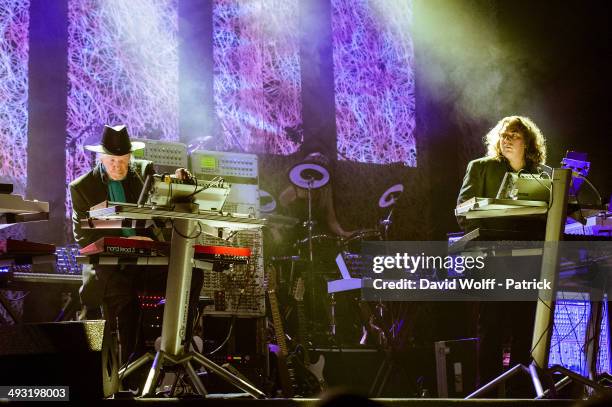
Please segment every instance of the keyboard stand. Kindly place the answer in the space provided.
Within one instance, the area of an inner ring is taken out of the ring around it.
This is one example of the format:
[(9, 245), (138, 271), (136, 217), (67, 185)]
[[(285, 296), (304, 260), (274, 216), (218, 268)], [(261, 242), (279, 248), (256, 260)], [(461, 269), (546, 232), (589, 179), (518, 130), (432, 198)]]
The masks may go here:
[[(199, 220), (196, 214), (184, 212), (159, 211), (155, 209), (139, 208), (140, 219), (144, 216), (151, 218), (159, 216), (173, 219), (173, 227), (166, 292), (166, 303), (164, 309), (160, 350), (154, 356), (152, 353), (146, 354), (119, 371), (119, 376), (124, 378), (139, 368), (152, 361), (152, 365), (143, 388), (141, 397), (149, 397), (154, 396), (159, 377), (165, 367), (176, 366), (181, 368), (188, 376), (195, 389), (200, 395), (205, 397), (208, 393), (196, 373), (192, 363), (196, 363), (217, 374), (224, 380), (247, 393), (255, 398), (265, 398), (265, 394), (250, 383), (234, 375), (197, 352), (183, 353), (189, 341), (186, 337), (187, 324), (194, 250), (193, 239), (199, 234), (198, 221), (207, 222), (206, 216)], [(129, 213), (122, 216), (120, 206), (113, 215), (129, 218)], [(240, 220), (229, 220), (229, 222), (234, 222), (236, 227), (240, 229)], [(259, 227), (263, 225), (252, 222), (246, 227)], [(92, 210), (89, 215), (95, 218), (98, 210)], [(99, 210), (108, 212), (108, 208)], [(213, 263), (208, 263), (211, 268)]]
[[(518, 364), (464, 398), (467, 399), (477, 397), (496, 387), (517, 374), (522, 373), (528, 374), (531, 378), (536, 395), (535, 399), (542, 399), (566, 385), (573, 379), (597, 391), (601, 391), (603, 386), (561, 367), (548, 368), (552, 324), (555, 310), (555, 300), (558, 284), (559, 248), (558, 242), (562, 240), (567, 210), (568, 194), (571, 177), (571, 170), (565, 169), (553, 169), (552, 204), (547, 212), (545, 243), (542, 255), (542, 261), (540, 279), (550, 281), (553, 288), (553, 297), (549, 299), (541, 299), (549, 296), (547, 292), (541, 292), (538, 296), (532, 341), (531, 354), (531, 363), (527, 366)], [(467, 218), (480, 218), (502, 216), (513, 216), (512, 210), (495, 208), (488, 213), (484, 210), (481, 217), (474, 211), (468, 212)], [(552, 383), (552, 376), (554, 372), (565, 374), (562, 380), (556, 383)], [(549, 388), (545, 392), (540, 379), (542, 372), (549, 381)], [(526, 208), (518, 215), (532, 214), (533, 210)], [(462, 206), (461, 211), (465, 212), (470, 210)], [(536, 212), (542, 208), (534, 208)], [(473, 201), (478, 202), (478, 198)]]

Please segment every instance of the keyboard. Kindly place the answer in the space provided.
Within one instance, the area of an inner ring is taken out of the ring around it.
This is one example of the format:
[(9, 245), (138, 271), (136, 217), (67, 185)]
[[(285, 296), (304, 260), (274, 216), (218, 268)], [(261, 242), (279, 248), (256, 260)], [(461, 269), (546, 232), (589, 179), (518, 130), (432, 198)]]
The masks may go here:
[(155, 241), (131, 239), (120, 237), (103, 237), (81, 249), (80, 254), (88, 256), (97, 255), (122, 256), (130, 257), (151, 256), (169, 256), (170, 246), (169, 242), (159, 242)]
[(56, 250), (56, 246), (52, 244), (41, 243), (23, 240), (6, 239), (8, 240), (0, 240), (0, 255), (3, 257), (7, 257), (19, 255), (20, 256), (30, 256), (54, 254)]
[(244, 247), (214, 246), (202, 245), (194, 245), (194, 258), (200, 260), (225, 262), (237, 264), (243, 264), (247, 262), (251, 255), (251, 249)]
[[(80, 254), (88, 256), (98, 255), (102, 255), (124, 257), (143, 257), (168, 256), (170, 252), (170, 243), (144, 240), (131, 239), (120, 237), (103, 237), (80, 250)], [(243, 264), (247, 262), (251, 255), (251, 249), (243, 247), (194, 245), (194, 258), (200, 260), (216, 262), (222, 262), (238, 264)]]

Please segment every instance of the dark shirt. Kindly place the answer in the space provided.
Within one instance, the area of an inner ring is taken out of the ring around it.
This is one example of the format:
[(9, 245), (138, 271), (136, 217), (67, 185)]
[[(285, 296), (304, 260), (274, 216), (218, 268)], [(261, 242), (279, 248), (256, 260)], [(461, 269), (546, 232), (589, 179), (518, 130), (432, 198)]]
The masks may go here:
[[(87, 218), (87, 213), (90, 208), (104, 201), (109, 200), (108, 181), (108, 177), (103, 170), (100, 163), (95, 168), (73, 181), (70, 185), (70, 190), (72, 202), (72, 211), (73, 233), (76, 241), (80, 247), (84, 247), (102, 237), (111, 236), (122, 236), (122, 229), (87, 229), (81, 228), (80, 220)], [(121, 182), (123, 186), (127, 203), (137, 203), (140, 194), (143, 186), (143, 182), (146, 176), (154, 173), (153, 167), (151, 161), (141, 160), (133, 160), (126, 176)]]
[[(327, 221), (326, 213), (325, 200), (330, 192), (328, 186), (323, 188), (311, 191), (311, 215), (313, 223), (313, 234), (331, 234)], [(308, 221), (308, 199), (298, 197), (297, 189), (293, 186), (296, 196), (294, 200), (288, 204), (283, 210), (284, 214), (291, 217), (299, 219), (300, 222), (295, 231), (295, 235), (296, 239), (301, 239), (307, 237), (308, 233), (307, 229), (303, 224)]]

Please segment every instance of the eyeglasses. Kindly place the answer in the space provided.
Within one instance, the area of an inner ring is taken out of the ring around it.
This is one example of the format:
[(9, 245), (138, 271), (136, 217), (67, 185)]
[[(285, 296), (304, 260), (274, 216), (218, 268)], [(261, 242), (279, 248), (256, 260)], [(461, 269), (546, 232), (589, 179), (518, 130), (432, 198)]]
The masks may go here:
[(500, 136), (500, 140), (506, 140), (511, 142), (517, 140), (521, 139), (524, 137), (519, 133), (501, 133)]

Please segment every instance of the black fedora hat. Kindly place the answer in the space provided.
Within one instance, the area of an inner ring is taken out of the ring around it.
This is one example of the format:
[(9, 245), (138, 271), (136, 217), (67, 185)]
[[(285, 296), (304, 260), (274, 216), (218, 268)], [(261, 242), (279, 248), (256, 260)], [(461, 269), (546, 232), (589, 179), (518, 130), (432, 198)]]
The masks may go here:
[(112, 127), (107, 125), (105, 125), (100, 145), (86, 145), (84, 148), (90, 151), (112, 155), (121, 156), (140, 149), (144, 148), (145, 144), (141, 142), (131, 142), (129, 136), (126, 125), (121, 125)]

